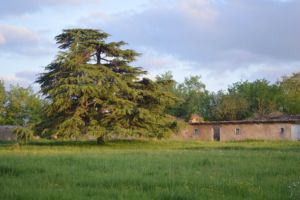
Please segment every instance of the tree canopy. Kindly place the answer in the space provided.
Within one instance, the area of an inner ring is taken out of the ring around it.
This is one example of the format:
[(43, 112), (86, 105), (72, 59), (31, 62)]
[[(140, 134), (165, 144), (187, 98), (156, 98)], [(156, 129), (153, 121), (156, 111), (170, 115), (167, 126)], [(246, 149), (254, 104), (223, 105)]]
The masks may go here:
[(0, 124), (4, 124), (5, 122), (5, 105), (6, 97), (6, 93), (4, 85), (4, 82), (0, 80)]
[(205, 85), (201, 80), (201, 76), (194, 76), (186, 77), (183, 83), (176, 83), (173, 79), (171, 71), (157, 76), (157, 81), (161, 81), (161, 79), (169, 80), (173, 81), (172, 85), (169, 85), (168, 90), (172, 92), (179, 100), (175, 106), (168, 107), (166, 112), (177, 117), (187, 120), (191, 117), (192, 114), (197, 114), (201, 116), (206, 120), (214, 121), (225, 120), (240, 120), (252, 118), (263, 118), (275, 114), (300, 114), (300, 73), (295, 73), (290, 76), (284, 76), (280, 81), (272, 84), (264, 79), (259, 79), (252, 82), (246, 81), (237, 82), (228, 87), (227, 91), (210, 92), (205, 89)]
[(40, 75), (37, 81), (41, 86), (41, 91), (50, 103), (47, 109), (47, 118), (42, 125), (46, 134), (54, 134), (64, 137), (76, 137), (83, 134), (89, 134), (98, 136), (102, 136), (110, 133), (119, 134), (135, 134), (149, 136), (159, 137), (168, 132), (170, 123), (163, 111), (166, 106), (172, 104), (175, 98), (163, 90), (165, 83), (157, 83), (142, 76), (147, 73), (142, 68), (131, 66), (131, 62), (135, 61), (139, 54), (133, 50), (124, 48), (125, 42), (121, 41), (117, 42), (107, 42), (108, 34), (99, 30), (87, 29), (68, 29), (56, 37), (56, 41), (61, 50), (58, 54), (55, 60), (46, 67), (46, 72)]
[(18, 85), (10, 85), (9, 90), (4, 87), (3, 81), (0, 81), (0, 124), (11, 125), (26, 126), (30, 124), (36, 124), (40, 122), (43, 114), (42, 110), (44, 106), (44, 101), (35, 93), (31, 87), (24, 88)]
[(294, 75), (288, 76), (284, 76), (281, 81), (278, 82), (278, 84), (283, 93), (282, 103), (283, 101), (282, 108), (283, 112), (294, 114), (299, 114), (300, 112), (300, 72), (296, 73), (292, 74)]

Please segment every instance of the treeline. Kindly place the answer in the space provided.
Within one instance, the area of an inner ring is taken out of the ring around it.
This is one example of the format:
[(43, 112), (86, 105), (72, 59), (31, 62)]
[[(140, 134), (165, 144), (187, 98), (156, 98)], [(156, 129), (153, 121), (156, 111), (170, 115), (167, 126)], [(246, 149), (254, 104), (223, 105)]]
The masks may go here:
[[(165, 112), (171, 115), (188, 120), (192, 114), (197, 114), (208, 120), (239, 120), (256, 117), (264, 117), (274, 113), (290, 114), (293, 115), (300, 114), (300, 73), (295, 73), (290, 76), (285, 76), (279, 81), (273, 84), (264, 79), (252, 82), (246, 81), (240, 82), (236, 82), (225, 91), (211, 92), (205, 89), (205, 84), (201, 82), (201, 76), (192, 76), (185, 78), (184, 83), (178, 83), (174, 80), (171, 71), (156, 77), (156, 82), (166, 82), (164, 90), (170, 91), (177, 99), (176, 105), (167, 107)], [(39, 94), (34, 92), (30, 87), (25, 88), (17, 85), (11, 85), (9, 90), (5, 89), (3, 81), (0, 81), (0, 124), (5, 125), (19, 125), (23, 126), (29, 123), (40, 123), (43, 116), (43, 108), (47, 103), (42, 99)]]
[[(166, 108), (165, 112), (170, 115), (187, 120), (188, 120), (192, 114), (197, 114), (201, 116), (206, 120), (214, 121), (227, 120), (237, 120), (266, 117), (273, 114), (289, 114), (293, 115), (300, 114), (300, 72), (289, 76), (285, 76), (279, 81), (273, 84), (264, 79), (258, 80), (251, 82), (247, 81), (237, 82), (232, 85), (225, 91), (212, 92), (205, 89), (205, 84), (201, 80), (201, 76), (194, 76), (186, 77), (183, 83), (178, 83), (174, 80), (171, 71), (157, 76), (155, 82), (164, 84), (163, 90), (170, 92), (177, 98), (177, 103)], [(14, 125), (25, 126), (29, 124), (39, 124), (45, 116), (44, 109), (48, 104), (39, 94), (34, 92), (30, 86), (26, 88), (16, 85), (11, 85), (9, 89), (5, 89), (3, 81), (0, 81), (0, 125)]]
[(226, 91), (211, 92), (205, 89), (205, 84), (201, 82), (201, 76), (191, 76), (185, 79), (183, 83), (178, 83), (174, 80), (171, 72), (167, 72), (156, 77), (156, 81), (168, 80), (170, 84), (165, 89), (172, 92), (178, 99), (178, 101), (176, 105), (167, 108), (166, 112), (174, 116), (188, 120), (192, 114), (197, 114), (201, 116), (206, 120), (214, 121), (227, 120), (240, 120), (252, 118), (260, 118), (267, 117), (271, 115), (289, 114), (293, 115), (300, 114), (300, 73), (295, 73), (290, 76), (284, 76), (277, 82), (273, 84), (264, 79), (257, 80), (252, 82), (246, 81), (237, 82), (230, 86)]
[[(247, 81), (237, 82), (232, 85), (225, 91), (212, 92), (207, 90), (200, 76), (194, 76), (186, 77), (183, 83), (178, 83), (174, 80), (171, 72), (167, 72), (156, 77), (155, 83), (162, 86), (161, 90), (172, 94), (177, 98), (176, 103), (165, 108), (165, 113), (182, 119), (189, 120), (192, 114), (197, 114), (201, 116), (206, 120), (212, 121), (231, 120), (240, 120), (252, 118), (260, 118), (267, 117), (271, 115), (289, 114), (293, 115), (300, 114), (300, 72), (289, 76), (284, 76), (277, 82), (273, 84), (264, 79), (251, 82)], [(35, 127), (37, 132), (43, 123), (48, 120), (45, 111), (49, 106), (49, 102), (42, 98), (39, 93), (34, 92), (31, 87), (23, 87), (16, 85), (11, 85), (8, 90), (4, 86), (4, 82), (0, 80), (0, 125), (11, 125), (31, 127)]]

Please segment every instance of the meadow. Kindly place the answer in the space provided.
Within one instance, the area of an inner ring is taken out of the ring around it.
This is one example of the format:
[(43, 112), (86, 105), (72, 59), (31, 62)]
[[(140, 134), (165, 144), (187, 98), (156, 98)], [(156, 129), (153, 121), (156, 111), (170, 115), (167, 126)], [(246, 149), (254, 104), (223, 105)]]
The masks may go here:
[(188, 199), (300, 199), (300, 142), (274, 141), (214, 142), (186, 141), (119, 140), (108, 142), (104, 145), (98, 145), (94, 142), (40, 141), (32, 142), (27, 145), (18, 145), (11, 143), (0, 143), (0, 199), (7, 200), (62, 199), (66, 200), (87, 199), (173, 199), (181, 200)]

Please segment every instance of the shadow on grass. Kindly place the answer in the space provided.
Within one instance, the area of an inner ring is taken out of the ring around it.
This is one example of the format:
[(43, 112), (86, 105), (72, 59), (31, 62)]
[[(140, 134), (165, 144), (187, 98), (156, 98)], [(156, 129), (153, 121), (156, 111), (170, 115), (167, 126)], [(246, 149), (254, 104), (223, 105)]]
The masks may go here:
[[(125, 145), (127, 145), (144, 144), (148, 142), (144, 140), (132, 139), (115, 139), (113, 140), (109, 140), (107, 141), (103, 144), (97, 144), (97, 142), (95, 141), (80, 141), (60, 140), (42, 140), (30, 141), (30, 142), (26, 144), (22, 144), (22, 145), (33, 146), (53, 147), (57, 146), (57, 147), (61, 146), (66, 147), (83, 147), (100, 146), (98, 147), (105, 146)], [(13, 144), (17, 142), (2, 142), (1, 141), (0, 146), (8, 146)]]
[(282, 145), (284, 144), (276, 143), (277, 142), (271, 143), (266, 143), (263, 141), (250, 141), (248, 142), (243, 141), (239, 142), (221, 143), (209, 146), (205, 145), (201, 146), (202, 145), (197, 146), (183, 147), (179, 149), (186, 150), (208, 150), (212, 149), (217, 150), (234, 150), (241, 151), (239, 150), (254, 151), (274, 151), (295, 152), (300, 152), (300, 143), (290, 144), (289, 143)]
[(16, 141), (0, 141), (0, 147), (3, 147), (10, 146), (16, 143)]
[[(50, 140), (43, 139), (31, 141), (27, 144), (20, 144), (21, 146), (44, 147), (84, 147), (88, 148), (93, 147), (106, 147), (120, 149), (124, 148), (125, 149), (129, 148), (154, 149), (158, 148), (161, 149), (186, 150), (194, 151), (201, 150), (241, 150), (264, 151), (273, 151), (296, 152), (300, 152), (300, 142), (292, 142), (270, 141), (262, 141), (252, 140), (242, 141), (220, 142), (206, 142), (186, 141), (182, 140), (178, 141), (169, 141), (153, 142), (152, 140), (138, 139), (114, 139), (108, 140), (103, 144), (99, 144), (95, 141), (82, 141), (60, 140)], [(18, 143), (16, 142), (7, 142), (0, 141), (0, 147), (8, 147)]]
[(32, 141), (27, 144), (29, 146), (86, 146), (97, 145), (96, 141), (63, 141), (47, 140), (42, 140), (40, 141)]

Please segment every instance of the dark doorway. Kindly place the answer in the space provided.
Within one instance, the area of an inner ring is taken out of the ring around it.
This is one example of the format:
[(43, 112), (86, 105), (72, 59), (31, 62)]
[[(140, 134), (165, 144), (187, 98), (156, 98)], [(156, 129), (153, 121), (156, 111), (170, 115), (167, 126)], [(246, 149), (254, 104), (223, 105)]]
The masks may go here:
[(220, 141), (220, 127), (213, 127), (213, 135), (214, 141)]

